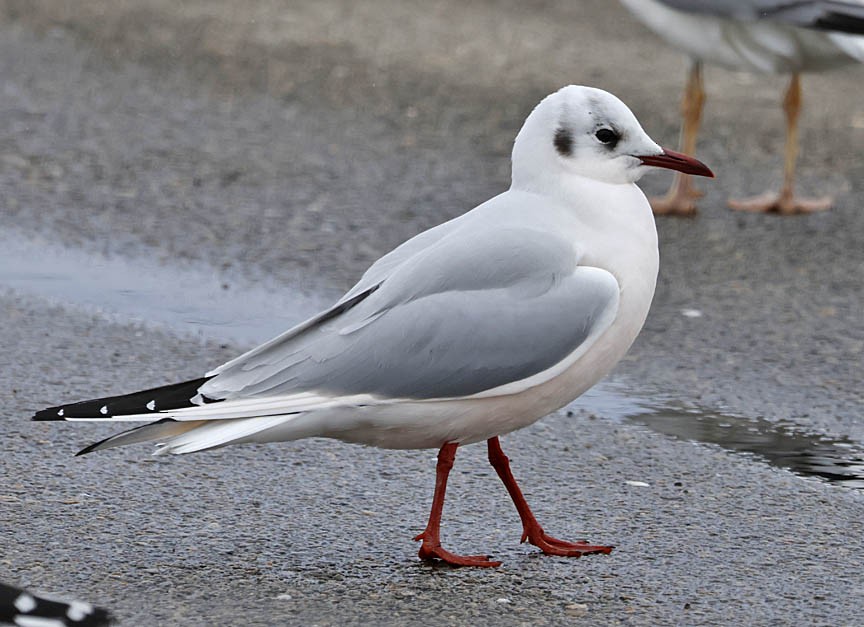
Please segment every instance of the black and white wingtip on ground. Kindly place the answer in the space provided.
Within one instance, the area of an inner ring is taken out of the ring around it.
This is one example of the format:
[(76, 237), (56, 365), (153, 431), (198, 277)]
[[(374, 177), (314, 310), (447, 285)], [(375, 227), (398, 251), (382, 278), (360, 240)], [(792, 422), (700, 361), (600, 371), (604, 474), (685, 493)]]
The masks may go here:
[(205, 377), (197, 379), (122, 395), (89, 400), (52, 407), (38, 411), (31, 419), (35, 421), (91, 420), (103, 418), (107, 420), (123, 416), (137, 415), (184, 408), (206, 403), (209, 400), (200, 396), (198, 390), (209, 378)]
[(151, 422), (111, 436), (88, 446), (78, 452), (77, 456), (104, 449), (122, 445), (149, 441), (157, 437), (174, 435), (195, 427), (198, 422), (186, 422), (181, 424), (169, 417), (159, 419), (158, 413), (203, 405), (214, 401), (199, 393), (199, 389), (210, 377), (204, 377), (197, 379), (121, 395), (94, 399), (52, 407), (36, 412), (31, 421), (57, 421), (104, 420), (123, 421), (126, 416), (133, 420), (149, 420), (148, 416), (153, 415)]
[(21, 627), (99, 627), (112, 624), (113, 618), (107, 610), (93, 606), (88, 603), (75, 601), (69, 602), (41, 597), (16, 587), (0, 584), (0, 624), (9, 624)]

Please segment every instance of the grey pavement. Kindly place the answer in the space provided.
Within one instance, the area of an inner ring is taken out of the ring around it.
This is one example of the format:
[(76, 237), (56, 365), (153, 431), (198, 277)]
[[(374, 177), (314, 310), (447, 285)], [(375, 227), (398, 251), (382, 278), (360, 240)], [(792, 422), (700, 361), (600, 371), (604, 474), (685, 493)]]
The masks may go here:
[[(479, 446), (460, 451), (444, 524), (447, 544), (464, 552), (491, 552), (506, 563), (496, 571), (449, 570), (420, 564), (411, 537), (422, 529), (431, 495), (435, 451), (380, 451), (325, 441), (234, 448), (182, 458), (154, 458), (141, 446), (74, 459), (77, 448), (109, 433), (98, 425), (29, 423), (31, 411), (56, 402), (120, 392), (196, 375), (243, 349), (237, 342), (205, 340), (0, 287), (0, 363), (2, 467), (0, 579), (100, 603), (129, 625), (326, 624), (859, 624), (864, 598), (864, 493), (804, 479), (749, 458), (580, 412), (556, 414), (502, 441), (528, 497), (552, 535), (614, 543), (612, 555), (572, 560), (543, 557), (519, 543), (518, 519)], [(87, 2), (74, 10), (46, 1), (0, 3), (0, 217), (4, 230), (35, 245), (124, 258), (145, 257), (168, 268), (198, 263), (234, 286), (263, 284), (329, 295), (350, 285), (370, 262), (413, 233), (463, 212), (507, 186), (511, 138), (538, 98), (570, 81), (612, 90), (630, 104), (654, 139), (674, 146), (685, 61), (642, 29), (614, 2), (401, 2), (239, 3)], [(638, 393), (659, 393), (864, 444), (864, 315), (864, 67), (806, 78), (801, 187), (812, 194), (836, 191), (838, 204), (830, 213), (797, 218), (732, 214), (722, 204), (726, 196), (755, 193), (779, 182), (782, 79), (708, 71), (709, 101), (699, 155), (715, 169), (699, 218), (660, 220), (661, 273), (655, 305), (635, 348), (612, 376)], [(659, 193), (669, 181), (661, 176), (644, 179), (645, 191)]]

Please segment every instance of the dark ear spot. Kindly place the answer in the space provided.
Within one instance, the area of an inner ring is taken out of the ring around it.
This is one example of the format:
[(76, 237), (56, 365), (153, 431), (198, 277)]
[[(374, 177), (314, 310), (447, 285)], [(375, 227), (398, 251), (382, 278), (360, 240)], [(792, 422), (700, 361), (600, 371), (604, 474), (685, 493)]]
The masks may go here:
[(562, 128), (558, 128), (555, 133), (554, 140), (554, 145), (559, 154), (566, 157), (572, 155), (573, 143), (573, 138), (572, 134), (569, 130)]

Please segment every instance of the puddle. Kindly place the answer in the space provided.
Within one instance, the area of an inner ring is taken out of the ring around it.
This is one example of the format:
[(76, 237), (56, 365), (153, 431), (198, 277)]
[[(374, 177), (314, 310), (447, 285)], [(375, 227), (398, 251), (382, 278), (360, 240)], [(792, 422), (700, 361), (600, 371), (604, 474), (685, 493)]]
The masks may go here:
[[(335, 293), (325, 296), (277, 285), (236, 286), (209, 268), (190, 265), (182, 269), (162, 265), (151, 259), (104, 258), (73, 250), (55, 248), (6, 235), (0, 239), (0, 289), (9, 288), (23, 294), (31, 294), (72, 309), (95, 313), (121, 323), (138, 322), (218, 341), (234, 341), (246, 345), (263, 342), (310, 315), (339, 296)], [(734, 452), (744, 454), (801, 475), (817, 477), (849, 487), (864, 488), (864, 447), (854, 442), (808, 433), (802, 425), (730, 415), (696, 407), (687, 407), (660, 394), (645, 398), (635, 397), (622, 385), (607, 380), (584, 395), (573, 405), (614, 421), (629, 421), (678, 439), (714, 444)]]
[(864, 489), (864, 446), (845, 438), (834, 438), (807, 432), (804, 426), (788, 422), (775, 422), (760, 418), (737, 416), (696, 407), (683, 407), (661, 397), (642, 399), (626, 395), (615, 382), (603, 382), (581, 397), (574, 405), (612, 420), (621, 420), (645, 426), (656, 432), (682, 440), (714, 444), (733, 452), (744, 454), (803, 476), (816, 477), (851, 488)]
[(250, 287), (237, 288), (234, 281), (203, 265), (188, 264), (182, 268), (164, 265), (151, 258), (107, 258), (14, 237), (8, 234), (0, 239), (0, 289), (9, 288), (23, 294), (36, 295), (50, 302), (75, 310), (98, 314), (121, 323), (137, 322), (210, 339), (251, 344), (263, 342), (316, 312), (340, 295), (335, 293), (328, 300), (320, 295), (298, 289), (286, 290), (283, 285), (261, 283)]

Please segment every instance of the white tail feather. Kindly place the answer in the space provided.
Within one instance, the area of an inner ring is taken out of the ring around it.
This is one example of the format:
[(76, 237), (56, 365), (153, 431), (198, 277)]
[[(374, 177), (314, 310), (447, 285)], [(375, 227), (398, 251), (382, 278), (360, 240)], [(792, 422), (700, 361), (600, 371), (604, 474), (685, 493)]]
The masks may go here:
[(86, 453), (113, 448), (126, 445), (156, 440), (167, 437), (174, 437), (194, 429), (204, 424), (206, 421), (189, 421), (179, 422), (172, 421), (168, 422), (161, 422), (148, 425), (143, 425), (110, 437), (85, 450)]
[(154, 455), (169, 454), (185, 454), (228, 445), (280, 425), (295, 418), (295, 414), (258, 418), (209, 421), (185, 433), (170, 438), (160, 445)]

